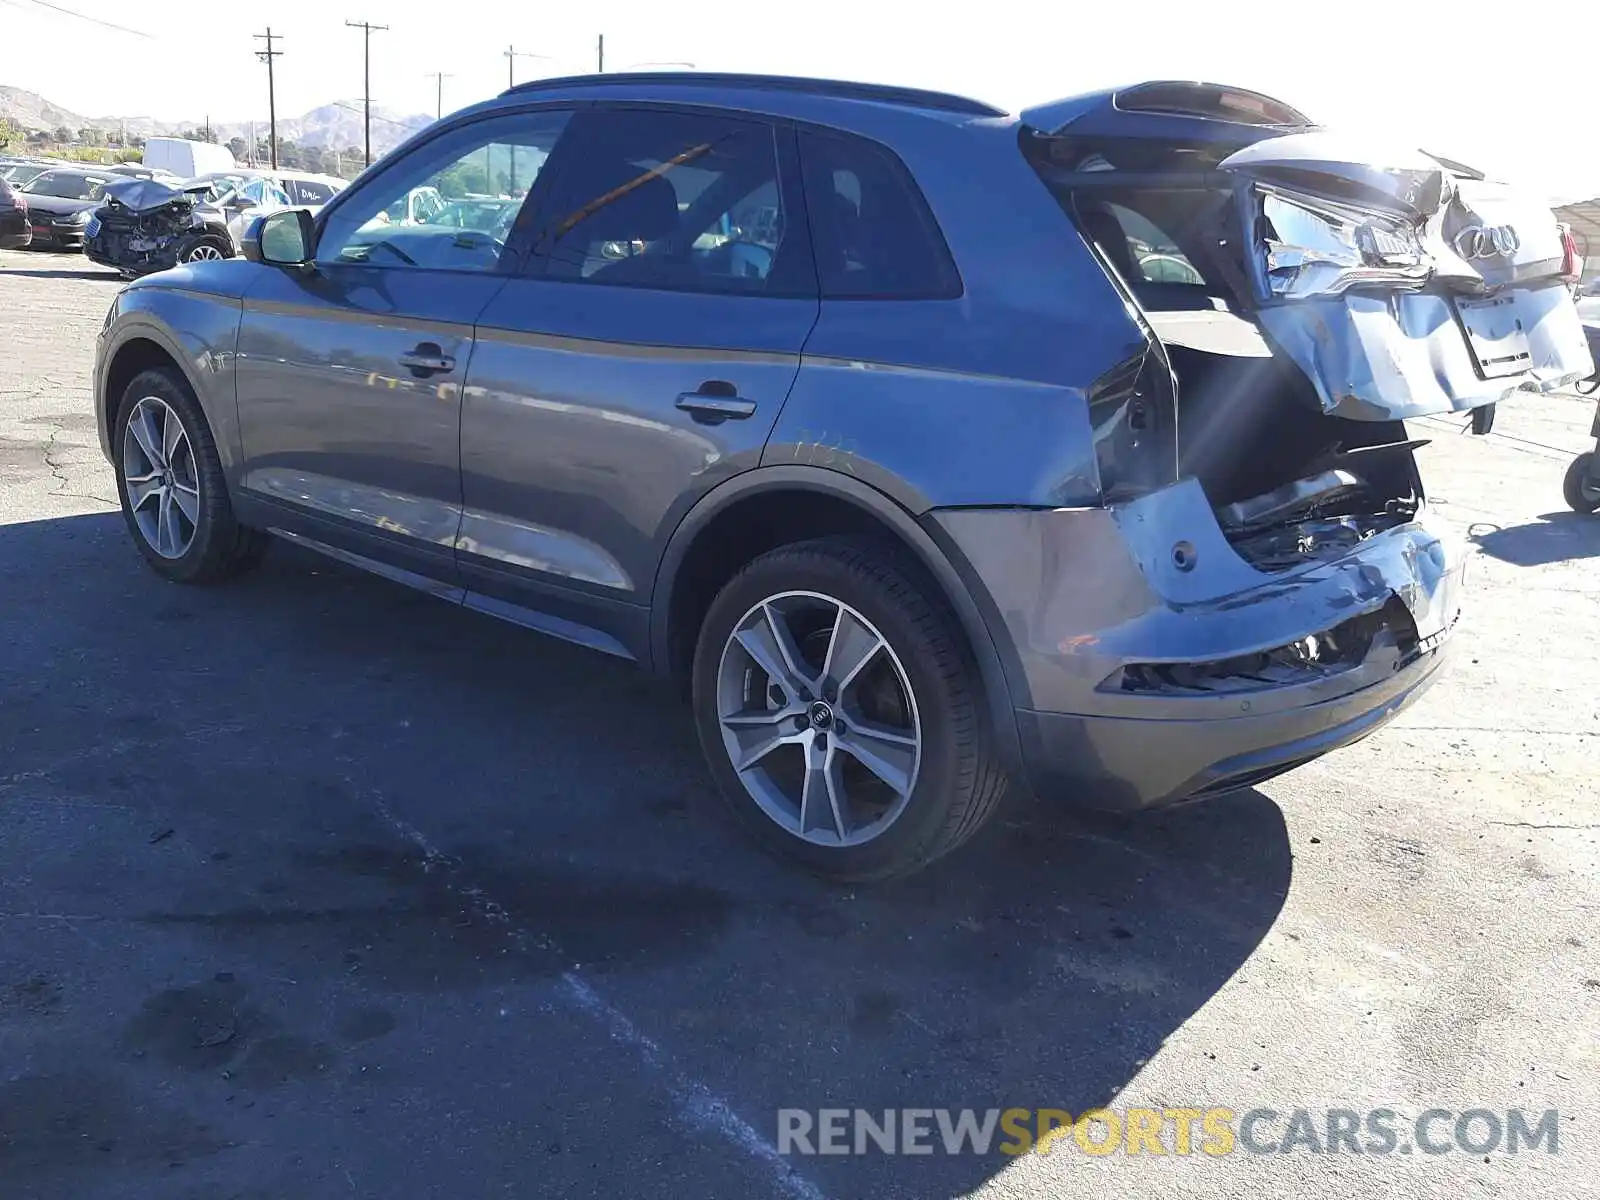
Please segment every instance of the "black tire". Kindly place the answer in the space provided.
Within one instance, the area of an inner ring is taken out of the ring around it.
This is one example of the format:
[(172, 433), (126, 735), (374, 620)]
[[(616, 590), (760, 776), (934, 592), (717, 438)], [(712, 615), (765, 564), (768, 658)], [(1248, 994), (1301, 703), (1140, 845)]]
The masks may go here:
[[(112, 442), (112, 456), (123, 517), (136, 547), (157, 573), (172, 581), (190, 584), (211, 584), (230, 579), (259, 564), (265, 552), (269, 535), (240, 524), (235, 517), (215, 441), (202, 409), (186, 381), (174, 368), (156, 368), (139, 373), (127, 386), (119, 402)], [(181, 556), (163, 557), (150, 543), (136, 521), (126, 480), (124, 447), (129, 421), (138, 402), (147, 396), (161, 399), (180, 419), (191, 449), (198, 495), (198, 513), (191, 542)]]
[(216, 250), (223, 259), (235, 257), (235, 252), (231, 241), (213, 234), (202, 234), (189, 237), (176, 250), (176, 260), (180, 265), (190, 262), (190, 256), (199, 248), (205, 246)]
[[(997, 758), (985, 715), (977, 669), (952, 618), (920, 578), (920, 572), (890, 546), (848, 538), (826, 538), (780, 547), (751, 561), (723, 588), (708, 610), (695, 650), (692, 685), (694, 717), (701, 744), (721, 796), (738, 822), (767, 850), (833, 881), (869, 881), (909, 874), (954, 849), (976, 833), (997, 808), (1009, 781)], [(871, 841), (856, 846), (824, 846), (800, 839), (771, 820), (746, 790), (723, 742), (717, 706), (717, 677), (724, 647), (740, 619), (762, 600), (786, 591), (816, 591), (849, 605), (876, 626), (903, 666), (924, 725), (922, 758), (910, 796), (899, 816)]]
[(1577, 513), (1590, 514), (1600, 508), (1600, 476), (1595, 475), (1595, 451), (1588, 451), (1574, 458), (1566, 473), (1563, 485), (1564, 498), (1571, 509)]

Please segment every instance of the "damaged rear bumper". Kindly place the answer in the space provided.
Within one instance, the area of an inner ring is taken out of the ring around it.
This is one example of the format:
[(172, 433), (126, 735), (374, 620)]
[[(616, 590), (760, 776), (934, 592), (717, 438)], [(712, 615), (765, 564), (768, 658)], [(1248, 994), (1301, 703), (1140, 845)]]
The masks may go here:
[(1042, 799), (1068, 799), (1102, 810), (1131, 811), (1223, 794), (1263, 782), (1375, 732), (1428, 688), (1446, 661), (1445, 642), (1416, 663), (1346, 695), (1318, 702), (1307, 696), (1301, 706), (1258, 716), (1241, 711), (1243, 703), (1212, 705), (1225, 711), (1207, 717), (1172, 720), (1017, 711), (1019, 734), (1031, 788)]
[(1254, 784), (1371, 733), (1423, 692), (1440, 669), (1459, 610), (1465, 555), (1425, 511), (1418, 519), (1374, 534), (1345, 555), (1268, 576), (1242, 559), (1221, 535), (1199, 484), (1188, 480), (1114, 510), (971, 510), (934, 513), (948, 550), (989, 612), (989, 624), (1006, 661), (1028, 780), (1038, 796), (1116, 810), (1152, 807)]

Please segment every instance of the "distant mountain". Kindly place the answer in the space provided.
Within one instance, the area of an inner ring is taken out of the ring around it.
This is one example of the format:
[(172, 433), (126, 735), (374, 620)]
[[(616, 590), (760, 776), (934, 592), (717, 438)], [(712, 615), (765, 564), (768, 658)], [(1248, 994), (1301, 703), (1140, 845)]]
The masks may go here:
[[(298, 117), (279, 117), (278, 137), (306, 146), (339, 149), (363, 146), (363, 106), (360, 100), (332, 102), (318, 107)], [(375, 155), (385, 152), (414, 133), (433, 123), (434, 117), (423, 114), (405, 115), (376, 104), (372, 108), (372, 142)], [(249, 122), (228, 122), (215, 125), (219, 140), (225, 142), (232, 136), (249, 136)], [(260, 118), (254, 122), (256, 137), (266, 138), (267, 120)]]
[[(52, 130), (64, 126), (75, 132), (86, 127), (106, 131), (123, 131), (142, 137), (179, 135), (183, 131), (205, 126), (205, 117), (183, 121), (159, 121), (147, 116), (86, 117), (55, 104), (36, 93), (0, 84), (0, 117), (10, 118), (26, 130)], [(363, 146), (363, 106), (359, 100), (343, 100), (325, 104), (297, 117), (279, 117), (278, 137), (307, 146), (340, 149)], [(374, 154), (383, 153), (434, 120), (426, 114), (407, 115), (375, 104), (372, 110), (372, 138)], [(212, 122), (217, 141), (225, 143), (234, 136), (248, 137), (252, 123), (258, 138), (266, 138), (269, 122), (264, 115), (253, 121)]]
[(10, 86), (0, 85), (0, 117), (10, 118), (25, 129), (54, 129), (63, 125), (75, 130), (89, 125), (88, 118), (53, 104), (38, 94)]

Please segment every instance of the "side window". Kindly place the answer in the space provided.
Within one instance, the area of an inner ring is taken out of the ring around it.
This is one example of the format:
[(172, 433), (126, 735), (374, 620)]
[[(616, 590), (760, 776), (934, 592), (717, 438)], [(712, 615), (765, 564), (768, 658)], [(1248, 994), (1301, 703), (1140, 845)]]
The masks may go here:
[(887, 149), (860, 137), (809, 132), (801, 133), (800, 145), (807, 204), (823, 298), (933, 299), (960, 296), (961, 282), (937, 223), (906, 168)]
[(1129, 284), (1150, 283), (1206, 286), (1206, 278), (1184, 253), (1173, 236), (1148, 216), (1124, 204), (1106, 201), (1083, 201), (1079, 207), (1084, 226)]
[(333, 189), (327, 185), (316, 181), (298, 180), (290, 180), (285, 182), (294, 204), (305, 206), (316, 206), (324, 204), (333, 196)]
[[(491, 271), (499, 266), (511, 225), (572, 115), (564, 111), (546, 111), (487, 119), (456, 129), (394, 161), (379, 174), (358, 184), (331, 212), (319, 238), (315, 259), (320, 265), (357, 264), (404, 269)], [(461, 197), (487, 202), (506, 218), (490, 230), (466, 230), (446, 219), (450, 201)]]
[(782, 295), (814, 294), (801, 237), (789, 228), (780, 181), (775, 129), (763, 122), (667, 111), (601, 109), (576, 116), (536, 246), (548, 278), (607, 285), (718, 293)]
[(241, 190), (242, 195), (255, 207), (277, 205), (282, 203), (281, 194), (275, 186), (265, 179), (255, 179), (248, 182)]

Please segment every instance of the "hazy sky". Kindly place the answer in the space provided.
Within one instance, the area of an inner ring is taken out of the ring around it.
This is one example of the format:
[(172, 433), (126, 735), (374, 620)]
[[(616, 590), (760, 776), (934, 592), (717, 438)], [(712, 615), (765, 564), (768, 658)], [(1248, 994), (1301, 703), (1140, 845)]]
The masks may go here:
[(682, 60), (704, 69), (803, 74), (917, 85), (956, 91), (1009, 107), (1140, 79), (1198, 78), (1247, 86), (1277, 96), (1325, 124), (1380, 130), (1564, 200), (1600, 194), (1600, 151), (1585, 118), (1595, 108), (1591, 49), (1600, 33), (1600, 6), (1589, 0), (1529, 0), (1493, 7), (1351, 0), (1328, 3), (1224, 5), (1185, 0), (1039, 4), (1013, 0), (946, 6), (874, 0), (813, 0), (806, 4), (609, 0), (566, 6), (496, 0), (273, 0), (259, 4), (198, 4), (190, 0), (47, 0), (77, 12), (154, 35), (148, 40), (53, 11), (44, 0), (0, 0), (0, 83), (22, 86), (85, 115), (148, 115), (165, 119), (241, 120), (266, 116), (266, 78), (250, 37), (270, 23), (284, 39), (277, 77), (279, 113), (289, 115), (361, 93), (361, 33), (342, 24), (348, 18), (392, 27), (372, 36), (374, 101), (403, 111), (434, 111), (434, 71), (443, 71), (446, 110), (492, 94), (506, 85), (506, 45), (549, 56), (516, 60), (517, 79), (594, 70), (596, 34), (605, 33), (607, 69)]

